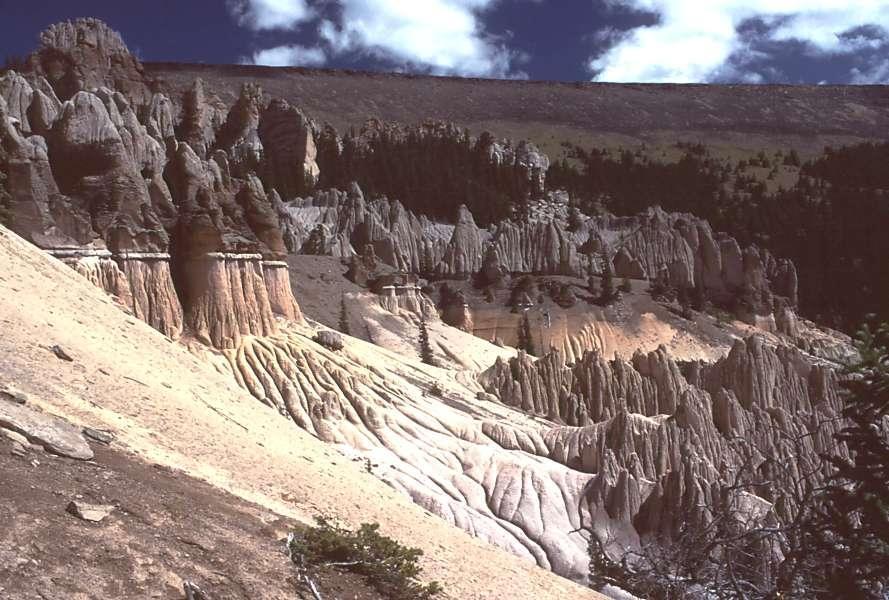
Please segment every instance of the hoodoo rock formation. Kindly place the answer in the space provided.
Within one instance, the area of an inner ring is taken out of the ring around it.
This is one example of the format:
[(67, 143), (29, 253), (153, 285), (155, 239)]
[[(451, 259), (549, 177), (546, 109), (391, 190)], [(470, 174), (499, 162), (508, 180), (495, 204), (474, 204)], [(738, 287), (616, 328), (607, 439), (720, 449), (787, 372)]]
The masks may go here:
[[(258, 85), (247, 83), (230, 107), (196, 81), (181, 96), (161, 94), (117, 34), (98, 21), (83, 19), (50, 27), (21, 73), (7, 72), (0, 80), (0, 199), (7, 198), (9, 229), (66, 263), (164, 335), (202, 342), (214, 351), (192, 348), (265, 404), (313, 435), (368, 465), (368, 470), (431, 512), (484, 540), (572, 579), (587, 580), (589, 535), (599, 535), (615, 557), (649, 538), (675, 533), (683, 522), (707, 521), (706, 507), (727, 482), (750, 464), (773, 470), (770, 487), (746, 499), (763, 516), (786, 519), (793, 505), (785, 491), (809, 472), (819, 454), (834, 447), (832, 436), (841, 425), (837, 375), (804, 351), (842, 357), (845, 339), (830, 347), (794, 315), (798, 282), (794, 263), (716, 232), (703, 219), (653, 208), (634, 217), (572, 215), (566, 192), (544, 191), (549, 159), (530, 143), (499, 141), (487, 133), (475, 138), (452, 123), (430, 122), (414, 127), (371, 120), (361, 134), (342, 136), (282, 99), (269, 99)], [(615, 302), (615, 276), (629, 297), (644, 279), (732, 306), (746, 324), (705, 337), (688, 316), (678, 333), (700, 345), (736, 340), (705, 354), (710, 361), (679, 362), (664, 348), (606, 359), (610, 330), (637, 328), (624, 338), (655, 348), (657, 333), (642, 331), (657, 318), (649, 295), (643, 309)], [(342, 331), (361, 324), (362, 332), (325, 346), (320, 317), (305, 320), (292, 290), (299, 273), (294, 254), (311, 254), (328, 267), (327, 278), (351, 286), (320, 302), (341, 306)], [(474, 178), (463, 196), (447, 197), (447, 220), (411, 187), (419, 163), (443, 185), (458, 177)], [(406, 196), (386, 198), (373, 176), (383, 141), (401, 158), (422, 151), (424, 160), (401, 166)], [(539, 359), (464, 333), (496, 341), (506, 326), (517, 339), (516, 325), (533, 327), (532, 341), (547, 341)], [(417, 359), (418, 325), (426, 322), (439, 339), (425, 341), (440, 367)], [(489, 295), (492, 316), (472, 309), (463, 293), (471, 288)], [(361, 163), (368, 185), (337, 178)], [(439, 279), (441, 304), (434, 306), (426, 279)], [(568, 309), (583, 302), (583, 319), (569, 318)], [(506, 308), (493, 302), (496, 294), (513, 297)], [(389, 348), (367, 343), (396, 338)], [(737, 339), (754, 330), (769, 334)], [(450, 156), (443, 165), (426, 158)]]
[[(0, 141), (3, 147), (2, 166), (8, 175), (12, 229), (61, 258), (121, 300), (133, 313), (173, 339), (181, 335), (185, 326), (203, 342), (229, 348), (244, 334), (266, 335), (275, 331), (275, 313), (294, 320), (301, 316), (290, 291), (289, 274), (282, 266), (286, 250), (275, 205), (254, 173), (263, 155), (258, 132), (261, 91), (248, 85), (216, 135), (211, 128), (220, 122), (198, 84), (182, 110), (161, 94), (150, 94), (138, 61), (130, 55), (119, 36), (97, 21), (83, 19), (52, 27), (43, 36), (41, 49), (29, 59), (30, 73), (5, 73), (0, 86)], [(198, 144), (202, 154), (212, 149), (212, 156), (202, 158), (176, 136), (177, 130)], [(184, 114), (184, 122), (178, 125), (173, 115)]]

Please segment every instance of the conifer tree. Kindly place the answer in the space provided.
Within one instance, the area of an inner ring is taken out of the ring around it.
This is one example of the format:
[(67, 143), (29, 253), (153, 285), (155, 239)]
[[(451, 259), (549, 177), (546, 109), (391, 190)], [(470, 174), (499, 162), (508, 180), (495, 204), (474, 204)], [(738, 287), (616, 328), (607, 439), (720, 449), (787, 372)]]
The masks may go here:
[(614, 301), (616, 294), (614, 280), (614, 270), (610, 259), (605, 252), (603, 254), (603, 265), (602, 288), (600, 297), (602, 304), (609, 304)]
[(860, 354), (860, 360), (849, 369), (843, 385), (846, 393), (843, 414), (849, 423), (836, 437), (848, 447), (851, 457), (833, 456), (830, 460), (835, 470), (824, 500), (813, 522), (827, 586), (833, 597), (882, 599), (889, 588), (889, 474), (889, 324), (884, 324), (873, 331), (866, 326), (860, 332), (857, 347)]
[(430, 342), (425, 317), (423, 317), (420, 322), (419, 329), (419, 351), (420, 357), (423, 363), (431, 365), (435, 365), (434, 354)]
[(346, 335), (351, 335), (350, 330), (348, 315), (345, 300), (345, 293), (341, 297), (340, 309), (339, 318), (339, 326), (338, 328), (340, 332)]
[(527, 312), (525, 312), (519, 324), (517, 348), (531, 355), (536, 355), (536, 350), (533, 339), (530, 322)]

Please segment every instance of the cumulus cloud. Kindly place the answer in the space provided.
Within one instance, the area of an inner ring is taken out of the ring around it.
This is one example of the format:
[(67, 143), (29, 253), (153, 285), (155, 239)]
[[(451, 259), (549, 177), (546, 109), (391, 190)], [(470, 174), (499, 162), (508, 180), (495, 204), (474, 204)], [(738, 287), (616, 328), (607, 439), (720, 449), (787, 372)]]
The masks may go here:
[(283, 45), (255, 52), (249, 62), (256, 65), (275, 66), (299, 66), (316, 67), (324, 65), (327, 61), (326, 53), (322, 48), (297, 45)]
[(655, 25), (633, 29), (602, 54), (590, 59), (588, 66), (599, 81), (680, 82), (706, 82), (728, 77), (754, 81), (761, 78), (760, 74), (744, 70), (746, 52), (752, 52), (750, 44), (738, 30), (741, 25), (755, 18), (763, 25), (759, 40), (774, 43), (802, 43), (811, 53), (846, 54), (883, 47), (884, 41), (881, 37), (889, 27), (889, 0), (785, 0), (779, 3), (772, 0), (608, 0), (609, 4), (659, 14), (659, 20)]
[(337, 24), (329, 20), (323, 22), (320, 31), (322, 38), (338, 52), (362, 51), (383, 59), (428, 70), (436, 74), (450, 74), (484, 76), (508, 76), (516, 57), (501, 41), (485, 34), (478, 15), (494, 5), (494, 0), (428, 0), (424, 2), (406, 2), (402, 0), (340, 0), (341, 21)]
[(279, 61), (300, 60), (302, 64), (321, 64), (332, 57), (348, 54), (369, 56), (393, 65), (397, 69), (428, 72), (443, 75), (511, 77), (524, 75), (515, 68), (523, 61), (523, 55), (508, 48), (505, 40), (485, 32), (483, 17), (499, 0), (318, 0), (237, 0), (229, 4), (232, 14), (240, 24), (256, 31), (289, 29), (311, 23), (317, 31), (317, 45), (313, 49), (302, 46), (281, 46), (257, 52), (253, 57), (254, 62), (264, 60), (266, 64), (297, 64)]
[(298, 25), (311, 19), (314, 13), (304, 0), (229, 0), (228, 5), (229, 11), (241, 25), (257, 31), (264, 30), (291, 29)]
[(873, 63), (861, 68), (856, 67), (852, 69), (850, 83), (861, 85), (878, 84), (889, 84), (889, 57), (878, 61), (874, 61)]

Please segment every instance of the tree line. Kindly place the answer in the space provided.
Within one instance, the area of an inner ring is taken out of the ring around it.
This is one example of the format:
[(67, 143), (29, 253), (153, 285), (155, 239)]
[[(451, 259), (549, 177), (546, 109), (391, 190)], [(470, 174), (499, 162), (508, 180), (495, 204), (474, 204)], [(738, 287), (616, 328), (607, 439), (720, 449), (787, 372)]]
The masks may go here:
[(346, 189), (355, 180), (368, 197), (384, 196), (402, 201), (409, 210), (437, 219), (452, 221), (463, 203), (469, 208), (478, 224), (483, 227), (511, 216), (522, 207), (532, 193), (532, 185), (523, 169), (515, 164), (497, 164), (491, 160), (490, 153), (495, 138), (486, 133), (474, 139), (466, 131), (428, 132), (418, 128), (383, 127), (360, 133), (351, 130), (339, 142), (330, 131), (320, 137), (317, 158), (321, 173), (318, 187)]

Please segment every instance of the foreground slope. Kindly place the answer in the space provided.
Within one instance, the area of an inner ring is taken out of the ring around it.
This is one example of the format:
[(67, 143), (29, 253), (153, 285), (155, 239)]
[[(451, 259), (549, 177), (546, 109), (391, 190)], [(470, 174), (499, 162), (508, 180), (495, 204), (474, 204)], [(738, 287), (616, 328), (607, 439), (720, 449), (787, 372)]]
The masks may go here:
[[(306, 519), (318, 513), (332, 514), (353, 523), (378, 521), (386, 533), (427, 553), (423, 564), (429, 577), (441, 581), (450, 594), (458, 598), (535, 598), (596, 597), (593, 593), (473, 539), (422, 510), (335, 451), (245, 393), (228, 376), (215, 372), (206, 362), (123, 311), (101, 291), (67, 267), (3, 229), (0, 233), (0, 320), (4, 334), (0, 339), (0, 374), (30, 395), (36, 405), (80, 424), (114, 430), (123, 447), (155, 463), (179, 469), (283, 515)], [(48, 348), (59, 344), (75, 361), (58, 360)]]

